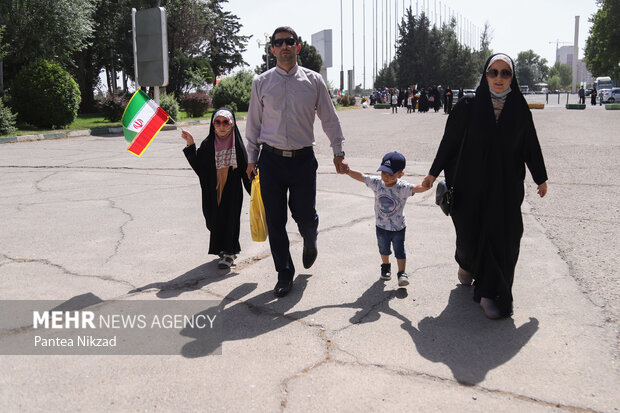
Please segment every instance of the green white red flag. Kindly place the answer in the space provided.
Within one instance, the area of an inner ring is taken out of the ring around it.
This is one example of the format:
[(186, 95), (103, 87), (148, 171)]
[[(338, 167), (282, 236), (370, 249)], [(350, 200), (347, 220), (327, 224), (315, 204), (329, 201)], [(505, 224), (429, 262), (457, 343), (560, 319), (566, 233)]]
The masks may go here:
[(170, 116), (158, 106), (142, 89), (138, 89), (134, 94), (128, 104), (124, 112), (121, 123), (122, 123), (125, 138), (130, 144), (127, 150), (140, 157), (144, 151), (150, 144), (155, 136), (161, 129)]

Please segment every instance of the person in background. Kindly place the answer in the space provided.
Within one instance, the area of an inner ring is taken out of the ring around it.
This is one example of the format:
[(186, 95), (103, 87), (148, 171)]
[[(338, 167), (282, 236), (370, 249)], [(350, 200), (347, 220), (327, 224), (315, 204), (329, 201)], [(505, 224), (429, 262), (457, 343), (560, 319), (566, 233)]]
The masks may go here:
[(398, 105), (399, 104), (398, 99), (398, 94), (397, 89), (394, 89), (391, 93), (390, 98), (391, 110), (393, 114), (398, 112)]
[(579, 90), (578, 92), (579, 100), (579, 104), (585, 104), (585, 91), (583, 85), (582, 85)]
[(453, 101), (453, 96), (452, 91), (449, 86), (447, 86), (444, 92), (444, 113), (446, 114), (450, 114), (452, 109)]

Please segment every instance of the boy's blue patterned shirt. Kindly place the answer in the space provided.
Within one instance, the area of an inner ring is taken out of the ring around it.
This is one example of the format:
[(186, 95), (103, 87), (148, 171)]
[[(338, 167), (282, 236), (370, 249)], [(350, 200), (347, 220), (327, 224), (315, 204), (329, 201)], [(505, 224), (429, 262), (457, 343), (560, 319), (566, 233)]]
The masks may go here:
[(406, 227), (406, 221), (404, 213), (404, 208), (407, 198), (413, 195), (412, 190), (415, 186), (399, 178), (395, 185), (388, 188), (379, 176), (364, 175), (364, 181), (367, 186), (375, 192), (375, 204), (376, 226), (383, 229), (391, 231), (400, 231)]

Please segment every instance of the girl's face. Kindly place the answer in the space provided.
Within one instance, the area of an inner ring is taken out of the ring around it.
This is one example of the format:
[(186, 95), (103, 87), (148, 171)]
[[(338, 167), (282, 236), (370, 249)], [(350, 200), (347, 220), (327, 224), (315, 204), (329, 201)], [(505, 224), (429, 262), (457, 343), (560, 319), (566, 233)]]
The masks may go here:
[(213, 121), (214, 126), (215, 130), (217, 136), (222, 138), (227, 137), (230, 133), (233, 127), (232, 122), (228, 119), (222, 116), (217, 116)]
[(512, 80), (513, 74), (510, 65), (504, 61), (500, 60), (496, 60), (487, 70), (486, 76), (490, 88), (496, 93), (501, 93), (505, 91), (509, 86)]

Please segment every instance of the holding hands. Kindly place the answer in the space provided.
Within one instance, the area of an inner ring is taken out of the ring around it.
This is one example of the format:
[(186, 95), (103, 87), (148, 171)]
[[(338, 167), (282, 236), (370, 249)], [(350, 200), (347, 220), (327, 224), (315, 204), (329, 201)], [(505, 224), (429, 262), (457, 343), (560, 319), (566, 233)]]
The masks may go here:
[(436, 179), (436, 177), (431, 175), (427, 175), (423, 180), (421, 184), (421, 185), (427, 189), (431, 189)]
[(341, 156), (335, 156), (333, 159), (334, 164), (336, 168), (337, 173), (340, 174), (346, 174), (350, 169), (346, 160)]

